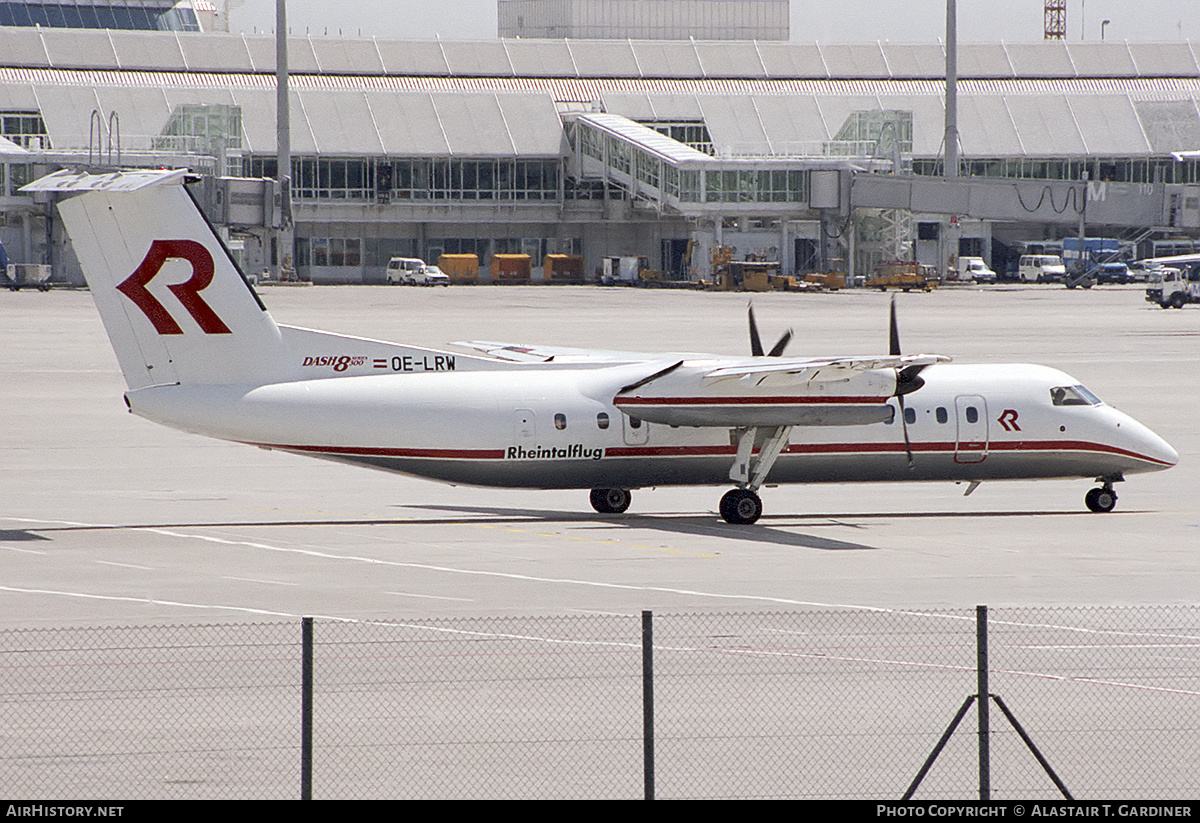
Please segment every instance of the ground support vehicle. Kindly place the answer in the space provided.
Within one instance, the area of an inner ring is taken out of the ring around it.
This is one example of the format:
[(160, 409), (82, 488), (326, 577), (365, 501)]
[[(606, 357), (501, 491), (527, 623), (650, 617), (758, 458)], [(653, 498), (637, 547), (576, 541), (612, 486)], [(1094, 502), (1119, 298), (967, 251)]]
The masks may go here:
[(426, 265), (423, 260), (414, 258), (394, 257), (389, 260), (386, 272), (386, 277), (388, 285), (412, 284), (416, 281), (412, 279), (416, 273), (423, 270)]
[(1056, 255), (1023, 255), (1019, 258), (1018, 271), (1018, 279), (1022, 282), (1035, 282), (1039, 283), (1056, 282), (1065, 282), (1067, 275), (1062, 258)]
[(996, 272), (989, 268), (981, 257), (964, 256), (959, 258), (955, 272), (957, 279), (961, 281), (973, 281), (977, 283), (995, 283), (997, 278)]
[(928, 291), (940, 284), (934, 267), (909, 261), (881, 262), (865, 285), (885, 291), (889, 288), (897, 288), (906, 292), (916, 289)]
[(1126, 284), (1132, 281), (1126, 264), (1119, 262), (1107, 262), (1098, 264), (1090, 269), (1089, 273), (1093, 278), (1095, 283), (1099, 285), (1106, 284)]
[(1192, 266), (1186, 273), (1176, 268), (1162, 268), (1152, 272), (1150, 284), (1146, 290), (1145, 299), (1164, 308), (1180, 308), (1190, 303), (1200, 303), (1200, 266)]
[(415, 285), (430, 286), (446, 286), (450, 285), (451, 280), (446, 274), (442, 272), (438, 266), (430, 265), (426, 265), (423, 269), (413, 274), (411, 283)]
[(48, 291), (51, 287), (49, 280), (52, 274), (52, 266), (43, 264), (23, 264), (9, 263), (6, 268), (7, 286), (11, 291), (18, 291), (22, 288), (29, 287), (35, 288), (41, 291)]
[(468, 254), (443, 254), (438, 257), (438, 268), (448, 276), (453, 284), (475, 284), (479, 282), (479, 259), (476, 254), (470, 253)]

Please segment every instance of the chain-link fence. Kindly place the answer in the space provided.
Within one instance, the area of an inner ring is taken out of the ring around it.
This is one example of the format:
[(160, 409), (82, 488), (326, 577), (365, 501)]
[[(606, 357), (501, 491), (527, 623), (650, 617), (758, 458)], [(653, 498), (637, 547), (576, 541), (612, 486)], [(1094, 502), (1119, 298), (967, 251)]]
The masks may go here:
[[(1196, 797), (1200, 784), (1200, 607), (991, 610), (987, 623), (989, 715), (988, 735), (978, 733), (976, 700), (932, 762), (931, 754), (966, 700), (979, 691), (976, 611), (905, 612), (856, 610), (653, 616), (649, 643), (640, 616), (452, 619), (398, 623), (314, 621), (312, 626), (311, 795), (318, 798), (469, 797), (639, 798), (652, 786), (656, 798), (901, 798), (927, 762), (915, 799), (979, 798), (981, 742), (987, 743), (990, 796), (997, 799), (1062, 799), (1052, 773), (1075, 799)], [(294, 623), (11, 631), (0, 633), (0, 789), (11, 798), (293, 798), (301, 796), (304, 725), (302, 626)]]

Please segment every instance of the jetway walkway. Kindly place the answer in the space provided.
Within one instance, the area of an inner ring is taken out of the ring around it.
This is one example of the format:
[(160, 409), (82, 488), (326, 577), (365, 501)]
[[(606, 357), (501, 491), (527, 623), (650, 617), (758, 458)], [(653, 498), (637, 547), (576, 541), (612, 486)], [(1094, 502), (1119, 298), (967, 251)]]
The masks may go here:
[[(820, 208), (847, 215), (852, 208), (896, 209), (921, 214), (944, 214), (979, 220), (1078, 226), (1084, 206), (1087, 224), (1135, 228), (1200, 229), (1200, 185), (977, 178), (949, 181), (929, 177), (891, 174), (892, 162), (878, 158), (835, 156), (728, 156), (714, 157), (621, 115), (588, 112), (574, 119), (570, 133), (573, 146), (571, 174), (579, 179), (607, 181), (628, 191), (634, 200), (664, 213), (696, 218), (743, 214), (813, 219)], [(838, 172), (838, 186), (814, 186), (812, 171)]]
[(1083, 214), (1088, 224), (1132, 228), (1200, 229), (1200, 186), (1165, 184), (966, 178), (956, 181), (914, 176), (897, 176), (859, 173), (854, 175), (851, 186), (850, 205), (854, 208), (900, 209), (918, 213), (952, 215), (979, 220), (1052, 224), (1077, 226)]
[[(709, 217), (742, 213), (767, 216), (796, 217), (816, 206), (812, 201), (811, 171), (818, 170), (848, 172), (881, 163), (843, 157), (752, 156), (714, 157), (627, 118), (616, 114), (588, 113), (573, 119), (570, 133), (573, 146), (571, 174), (579, 179), (608, 181), (628, 191), (635, 200), (650, 204), (655, 208), (688, 217)], [(833, 202), (820, 206), (836, 208), (843, 205), (835, 192)]]

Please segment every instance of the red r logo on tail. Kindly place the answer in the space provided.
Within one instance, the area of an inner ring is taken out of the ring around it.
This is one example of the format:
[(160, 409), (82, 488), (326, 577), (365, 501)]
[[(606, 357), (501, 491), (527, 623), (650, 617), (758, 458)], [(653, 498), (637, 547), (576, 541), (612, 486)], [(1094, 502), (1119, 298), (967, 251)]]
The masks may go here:
[(186, 260), (192, 267), (192, 277), (185, 282), (167, 286), (205, 334), (228, 334), (232, 332), (198, 293), (210, 285), (214, 275), (214, 264), (211, 254), (203, 245), (193, 240), (154, 240), (144, 259), (131, 276), (115, 287), (142, 311), (160, 335), (179, 335), (185, 332), (162, 304), (146, 287), (169, 259), (176, 258)]

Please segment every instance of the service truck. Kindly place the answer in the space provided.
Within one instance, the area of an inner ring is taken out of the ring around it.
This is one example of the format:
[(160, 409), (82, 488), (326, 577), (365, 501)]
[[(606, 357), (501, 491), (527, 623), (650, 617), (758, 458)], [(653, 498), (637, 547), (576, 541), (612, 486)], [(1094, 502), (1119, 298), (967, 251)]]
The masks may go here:
[(1187, 264), (1182, 264), (1178, 267), (1164, 267), (1151, 270), (1145, 299), (1164, 308), (1181, 308), (1188, 303), (1200, 303), (1200, 261)]
[(997, 276), (995, 272), (989, 268), (981, 257), (969, 256), (958, 257), (956, 279), (964, 281), (973, 281), (977, 283), (996, 283)]

